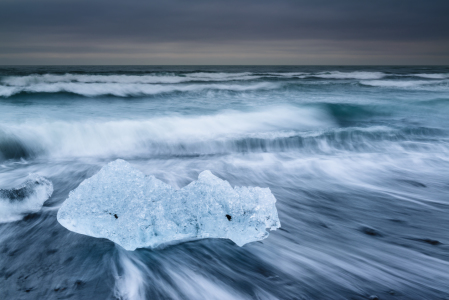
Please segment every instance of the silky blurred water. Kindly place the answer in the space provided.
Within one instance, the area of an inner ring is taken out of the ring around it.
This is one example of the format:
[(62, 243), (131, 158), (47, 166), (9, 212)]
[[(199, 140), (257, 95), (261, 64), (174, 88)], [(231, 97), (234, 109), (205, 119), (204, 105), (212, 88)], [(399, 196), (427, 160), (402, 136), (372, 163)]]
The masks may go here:
[[(0, 299), (368, 299), (373, 296), (383, 299), (449, 299), (449, 68), (439, 67), (150, 67), (125, 66), (61, 67), (0, 67), (0, 190), (20, 187), (30, 173), (43, 176), (53, 183), (54, 192), (38, 212), (23, 211), (19, 220), (9, 222), (7, 206), (0, 206)], [(195, 180), (201, 171), (210, 170), (233, 185), (269, 187), (275, 196), (282, 227), (263, 241), (239, 247), (227, 240), (207, 239), (152, 249), (139, 249), (130, 253), (109, 241), (71, 233), (56, 221), (57, 210), (71, 191), (109, 162), (118, 158), (125, 159), (138, 169), (179, 188)]]

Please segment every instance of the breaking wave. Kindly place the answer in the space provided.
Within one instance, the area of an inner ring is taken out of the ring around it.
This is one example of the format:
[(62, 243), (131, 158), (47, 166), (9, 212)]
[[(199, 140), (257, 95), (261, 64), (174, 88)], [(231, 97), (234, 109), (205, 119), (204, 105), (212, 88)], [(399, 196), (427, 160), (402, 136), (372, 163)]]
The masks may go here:
[(445, 89), (449, 88), (449, 82), (445, 80), (432, 81), (418, 80), (367, 80), (359, 82), (363, 85), (375, 87), (393, 88), (410, 89), (423, 89), (438, 90)]
[(99, 75), (71, 74), (69, 73), (61, 75), (55, 74), (38, 74), (23, 76), (12, 76), (3, 78), (2, 83), (7, 86), (13, 86), (20, 87), (39, 84), (56, 83), (107, 83), (130, 84), (172, 84), (190, 82), (211, 82), (234, 81), (242, 81), (258, 79), (266, 77), (297, 77), (301, 78), (312, 77), (316, 77), (330, 79), (378, 79), (387, 75), (381, 72), (348, 72), (333, 71), (329, 72), (308, 73), (304, 72), (279, 72), (257, 73), (246, 72), (234, 73), (227, 73), (219, 72), (215, 73), (209, 72), (201, 72), (182, 74), (169, 73), (163, 74), (133, 75)]
[(415, 74), (412, 76), (421, 77), (419, 78), (434, 79), (445, 79), (449, 78), (449, 74), (437, 74), (439, 73), (433, 74), (427, 74), (421, 73), (423, 74)]
[(47, 155), (59, 157), (101, 156), (122, 156), (126, 157), (148, 153), (155, 155), (167, 155), (210, 154), (227, 152), (229, 147), (221, 148), (236, 140), (255, 139), (275, 139), (280, 136), (289, 136), (288, 132), (313, 130), (330, 126), (333, 122), (325, 118), (326, 114), (321, 110), (290, 107), (275, 107), (263, 110), (247, 112), (228, 111), (213, 115), (197, 116), (188, 117), (172, 116), (133, 121), (129, 120), (104, 122), (99, 121), (71, 122), (58, 121), (43, 123), (24, 123), (16, 125), (0, 125), (0, 156), (7, 159), (32, 156)]
[(59, 93), (64, 92), (76, 94), (88, 97), (92, 97), (104, 95), (111, 95), (120, 97), (152, 95), (165, 93), (182, 92), (198, 92), (206, 90), (248, 91), (255, 90), (264, 90), (278, 88), (279, 84), (267, 82), (263, 82), (245, 85), (237, 84), (206, 84), (176, 85), (146, 84), (138, 83), (121, 83), (119, 84), (111, 82), (105, 83), (88, 83), (66, 82), (60, 83), (35, 83), (24, 86), (0, 86), (0, 96), (7, 97), (22, 93)]
[(63, 75), (49, 74), (21, 76), (14, 76), (8, 77), (2, 80), (3, 84), (11, 86), (24, 86), (36, 84), (53, 83), (107, 83), (130, 84), (163, 84), (165, 83), (170, 84), (197, 81), (222, 81), (249, 80), (261, 77), (254, 75), (248, 72), (243, 72), (241, 73), (194, 73), (182, 75), (171, 74), (151, 75), (95, 75), (73, 74), (68, 73)]
[(430, 151), (449, 152), (444, 144), (433, 142), (445, 140), (445, 133), (440, 129), (421, 127), (400, 129), (386, 126), (330, 128), (334, 124), (331, 117), (321, 110), (309, 108), (278, 107), (267, 110), (248, 112), (223, 112), (217, 115), (188, 117), (171, 116), (132, 121), (127, 120), (103, 122), (99, 121), (79, 122), (65, 122), (61, 121), (35, 124), (30, 123), (4, 126), (0, 141), (0, 158), (11, 159), (45, 156), (60, 158), (87, 157), (155, 157), (221, 155), (232, 153), (289, 152), (293, 151), (305, 154), (331, 154), (341, 152)]
[(351, 72), (331, 71), (333, 72), (322, 72), (312, 76), (327, 79), (358, 79), (363, 80), (374, 79), (378, 79), (382, 78), (386, 76), (386, 74), (381, 72), (365, 72), (361, 71)]

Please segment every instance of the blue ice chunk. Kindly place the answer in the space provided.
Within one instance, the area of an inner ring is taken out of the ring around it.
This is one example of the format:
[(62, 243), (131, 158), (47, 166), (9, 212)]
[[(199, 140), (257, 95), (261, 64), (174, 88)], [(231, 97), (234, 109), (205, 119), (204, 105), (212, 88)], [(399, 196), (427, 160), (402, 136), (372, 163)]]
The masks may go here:
[(184, 188), (177, 190), (152, 176), (147, 176), (135, 169), (125, 160), (116, 160), (103, 167), (97, 174), (82, 182), (69, 196), (58, 211), (57, 218), (59, 223), (71, 231), (99, 238), (106, 238), (120, 245), (127, 250), (145, 247), (156, 247), (163, 244), (203, 238), (229, 238), (241, 247), (247, 243), (264, 239), (268, 236), (267, 228), (274, 230), (281, 227), (275, 204), (276, 200), (269, 188), (251, 187), (238, 187), (232, 188), (230, 184), (207, 171), (200, 173), (197, 181), (192, 182)]
[(53, 192), (53, 187), (52, 182), (37, 174), (30, 174), (22, 185), (11, 189), (0, 189), (0, 223), (16, 221), (22, 219), (23, 216), (30, 213), (35, 213), (41, 209), (45, 201), (49, 199)]

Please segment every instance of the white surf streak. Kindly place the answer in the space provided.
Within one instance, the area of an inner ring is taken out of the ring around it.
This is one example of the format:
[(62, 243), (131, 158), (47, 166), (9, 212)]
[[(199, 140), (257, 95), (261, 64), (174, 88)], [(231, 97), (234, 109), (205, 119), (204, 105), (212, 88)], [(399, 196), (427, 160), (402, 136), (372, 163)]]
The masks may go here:
[(178, 268), (174, 271), (173, 267), (167, 270), (170, 276), (177, 284), (177, 286), (181, 291), (184, 297), (174, 294), (174, 298), (179, 299), (199, 299), (222, 300), (245, 299), (247, 298), (239, 294), (237, 292), (222, 284), (221, 285), (219, 280), (212, 280), (212, 278), (207, 278), (197, 273), (182, 267)]
[[(133, 253), (127, 252), (121, 249), (118, 249), (119, 261), (119, 266), (112, 265), (112, 272), (115, 279), (114, 295), (117, 299), (126, 300), (143, 300), (147, 299), (145, 290), (147, 286), (145, 275), (148, 271), (146, 266), (133, 255)], [(118, 272), (120, 268), (123, 272)]]

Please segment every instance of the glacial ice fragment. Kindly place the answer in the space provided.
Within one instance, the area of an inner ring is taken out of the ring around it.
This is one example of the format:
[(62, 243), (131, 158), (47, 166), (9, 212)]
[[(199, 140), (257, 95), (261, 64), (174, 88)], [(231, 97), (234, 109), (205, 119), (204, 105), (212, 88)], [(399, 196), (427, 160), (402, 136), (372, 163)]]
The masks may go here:
[(0, 189), (0, 223), (16, 221), (21, 219), (24, 214), (36, 212), (40, 210), (43, 204), (53, 193), (53, 185), (49, 180), (36, 174), (30, 174), (25, 182), (20, 187), (9, 189)]
[(59, 210), (57, 216), (59, 223), (71, 231), (99, 238), (106, 238), (120, 245), (128, 251), (143, 247), (155, 247), (162, 244), (204, 238), (229, 238), (241, 247), (247, 243), (264, 239), (268, 236), (267, 228), (274, 230), (280, 227), (280, 223), (275, 205), (276, 200), (269, 188), (251, 187), (232, 187), (229, 183), (215, 176), (209, 170), (200, 173), (197, 181), (192, 182), (184, 188), (177, 190), (152, 176), (146, 176), (123, 160), (116, 160), (103, 167), (97, 174), (84, 181), (74, 190), (70, 194)]

